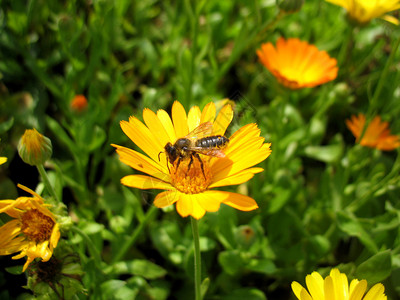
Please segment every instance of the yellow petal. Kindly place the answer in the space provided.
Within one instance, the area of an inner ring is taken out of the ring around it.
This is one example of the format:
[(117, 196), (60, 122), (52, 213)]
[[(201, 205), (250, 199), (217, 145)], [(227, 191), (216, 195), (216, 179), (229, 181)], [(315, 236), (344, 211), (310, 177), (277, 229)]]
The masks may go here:
[(176, 139), (175, 129), (174, 129), (172, 121), (170, 117), (166, 111), (164, 110), (158, 110), (157, 112), (157, 116), (160, 120), (164, 127), (167, 133), (169, 138), (169, 142), (174, 143), (175, 143)]
[(56, 224), (54, 225), (50, 239), (50, 248), (52, 249), (57, 247), (58, 242), (60, 238), (60, 234), (59, 225), (58, 223), (54, 223)]
[(200, 194), (180, 194), (180, 198), (177, 203), (176, 206), (177, 212), (183, 217), (190, 215), (196, 219), (199, 219), (203, 217), (206, 211), (200, 204), (197, 200), (201, 198)]
[(400, 24), (399, 20), (393, 16), (391, 15), (385, 15), (380, 18), (384, 19), (386, 21), (391, 23), (397, 26), (398, 25)]
[[(348, 300), (361, 300), (366, 290), (367, 286), (367, 282), (366, 280), (362, 280), (359, 282), (353, 280), (350, 285), (350, 299)], [(353, 282), (356, 282), (356, 285), (353, 284)]]
[(221, 202), (234, 208), (243, 211), (250, 211), (258, 208), (258, 206), (254, 199), (251, 198), (247, 196), (235, 193), (222, 191), (218, 191), (220, 195), (221, 201)]
[(180, 102), (176, 101), (173, 103), (172, 110), (172, 118), (175, 131), (175, 132), (177, 139), (181, 138), (185, 136), (189, 133), (189, 131), (186, 113), (184, 108)]
[(220, 191), (216, 191), (208, 190), (201, 193), (192, 195), (190, 196), (195, 196), (194, 200), (198, 202), (199, 204), (205, 211), (210, 212), (215, 212), (219, 210), (221, 202), (221, 196)]
[(306, 282), (307, 288), (313, 299), (323, 299), (324, 295), (323, 287), (323, 279), (319, 273), (314, 271), (311, 275), (307, 275), (306, 278)]
[(335, 295), (336, 291), (335, 290), (334, 282), (331, 276), (327, 276), (324, 281), (324, 290), (325, 300), (336, 300)]
[[(159, 163), (154, 162), (153, 160), (146, 156), (140, 153), (128, 148), (113, 144), (111, 145), (116, 148), (116, 152), (121, 156), (119, 157), (120, 161), (137, 170), (145, 173), (154, 177), (156, 177), (164, 181), (168, 181), (169, 176), (168, 169)], [(165, 156), (163, 155), (159, 158), (165, 160)]]
[(243, 170), (251, 167), (261, 162), (267, 158), (271, 153), (270, 144), (263, 144), (261, 148), (257, 149), (247, 148), (247, 152), (240, 151), (241, 155), (239, 157), (236, 153), (227, 157), (216, 160), (214, 160), (211, 167), (215, 175), (213, 180), (217, 181), (221, 180), (225, 177), (231, 176)]
[(145, 108), (143, 112), (143, 118), (147, 126), (157, 140), (159, 140), (163, 148), (170, 140), (169, 137), (162, 123), (158, 117), (154, 112), (149, 109)]
[(291, 285), (291, 287), (295, 295), (299, 300), (301, 299), (300, 294), (301, 294), (301, 290), (304, 289), (303, 286), (302, 286), (297, 282), (293, 281)]
[(173, 186), (169, 183), (158, 179), (153, 177), (142, 175), (129, 175), (122, 178), (121, 181), (122, 184), (130, 187), (142, 189), (165, 189), (169, 190), (173, 189)]
[(232, 105), (225, 105), (220, 111), (213, 125), (213, 134), (216, 135), (224, 135), (227, 128), (231, 122), (233, 118), (233, 110), (231, 106)]
[(336, 295), (335, 299), (338, 300), (343, 300), (348, 299), (348, 293), (349, 295), (347, 276), (344, 274), (339, 272), (339, 270), (335, 268), (336, 269), (332, 269), (330, 273), (330, 277), (332, 278), (334, 286), (336, 292), (335, 296)]
[(303, 288), (300, 293), (300, 299), (303, 300), (313, 300), (312, 298), (307, 291), (307, 290)]
[(384, 290), (385, 290), (384, 286), (380, 283), (378, 283), (371, 288), (366, 295), (363, 300), (379, 300), (386, 299), (386, 297), (384, 294)]
[(201, 115), (201, 119), (200, 123), (213, 122), (214, 122), (215, 117), (216, 113), (216, 108), (214, 102), (209, 102), (204, 108)]
[(176, 204), (176, 209), (179, 214), (183, 217), (186, 217), (192, 214), (193, 210), (193, 203), (190, 197), (181, 197), (181, 195), (179, 195), (179, 198)]
[(0, 165), (5, 163), (7, 161), (7, 157), (0, 157)]
[(129, 122), (123, 121), (120, 122), (120, 125), (125, 134), (141, 149), (155, 161), (157, 161), (159, 152), (163, 150), (164, 145), (159, 142), (145, 125), (137, 119), (132, 116), (129, 118)]
[(237, 185), (246, 182), (251, 179), (254, 175), (255, 174), (263, 171), (263, 169), (261, 168), (253, 168), (249, 169), (243, 170), (233, 175), (226, 177), (222, 177), (217, 181), (214, 182), (215, 179), (221, 177), (213, 177), (213, 183), (209, 185), (209, 188), (221, 187), (222, 186)]
[(154, 205), (159, 208), (163, 208), (171, 205), (175, 203), (179, 198), (179, 192), (175, 191), (177, 190), (174, 190), (170, 191), (166, 191), (158, 194), (155, 199), (154, 201)]
[(189, 110), (188, 117), (188, 122), (189, 132), (193, 131), (196, 128), (200, 125), (201, 113), (201, 112), (198, 106), (194, 106)]

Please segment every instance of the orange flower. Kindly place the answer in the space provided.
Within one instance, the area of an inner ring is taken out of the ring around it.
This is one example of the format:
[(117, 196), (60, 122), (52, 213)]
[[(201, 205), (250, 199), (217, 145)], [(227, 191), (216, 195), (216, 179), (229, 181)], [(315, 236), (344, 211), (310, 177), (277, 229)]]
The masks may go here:
[(365, 115), (360, 113), (358, 116), (353, 115), (350, 120), (346, 120), (346, 125), (356, 138), (356, 141), (360, 143), (360, 145), (386, 151), (390, 151), (395, 149), (400, 146), (399, 136), (394, 135), (390, 135), (389, 124), (388, 122), (382, 122), (380, 117), (376, 116), (368, 125), (362, 138), (361, 142), (359, 142), (360, 135), (362, 134), (366, 121)]
[(308, 87), (313, 87), (333, 80), (337, 77), (338, 69), (336, 59), (330, 57), (326, 51), (319, 51), (314, 45), (310, 45), (306, 42), (295, 38), (285, 39), (281, 37), (277, 40), (276, 48), (270, 43), (261, 44), (261, 49), (256, 51), (261, 62), (277, 79), (281, 84), (291, 89), (298, 89)]
[(73, 99), (70, 105), (70, 106), (73, 111), (80, 112), (84, 111), (87, 108), (88, 104), (86, 97), (83, 95), (76, 95)]
[(223, 136), (233, 117), (232, 105), (224, 105), (217, 116), (215, 104), (211, 102), (202, 111), (196, 106), (192, 107), (187, 115), (181, 103), (175, 101), (172, 107), (172, 118), (163, 110), (159, 110), (155, 113), (149, 109), (144, 109), (143, 114), (144, 124), (133, 116), (129, 117), (129, 122), (121, 121), (121, 127), (125, 134), (140, 148), (149, 156), (118, 145), (113, 145), (120, 157), (120, 161), (148, 175), (129, 175), (122, 178), (121, 183), (127, 186), (142, 189), (160, 189), (165, 191), (157, 195), (154, 201), (155, 206), (162, 208), (176, 203), (176, 209), (183, 218), (190, 215), (197, 219), (203, 217), (205, 213), (218, 211), (221, 203), (225, 204), (242, 211), (249, 211), (258, 208), (257, 203), (251, 198), (241, 194), (211, 189), (219, 187), (242, 184), (264, 169), (253, 166), (268, 158), (271, 152), (269, 143), (265, 143), (256, 124), (248, 124), (236, 131), (229, 139), (228, 145), (223, 149), (224, 157), (213, 157), (201, 154), (197, 157), (184, 157), (180, 160), (178, 152), (176, 161), (168, 161), (165, 151), (165, 146), (170, 142), (173, 146), (177, 140), (186, 136), (201, 124), (207, 123), (212, 126), (212, 135), (219, 135)]

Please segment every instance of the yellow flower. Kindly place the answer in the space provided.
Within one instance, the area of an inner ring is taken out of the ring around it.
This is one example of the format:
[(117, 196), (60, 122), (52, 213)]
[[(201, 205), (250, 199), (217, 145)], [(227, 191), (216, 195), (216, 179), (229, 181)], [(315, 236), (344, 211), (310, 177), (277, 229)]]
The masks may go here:
[(394, 17), (389, 15), (384, 15), (387, 13), (396, 10), (400, 8), (400, 0), (326, 0), (326, 1), (342, 7), (346, 9), (350, 18), (357, 21), (359, 23), (364, 24), (369, 22), (375, 18), (381, 18), (394, 24), (397, 25), (399, 24), (399, 20)]
[(286, 40), (282, 37), (277, 40), (276, 49), (272, 43), (266, 43), (261, 45), (261, 49), (256, 51), (261, 62), (277, 79), (281, 84), (291, 89), (298, 89), (308, 87), (313, 87), (333, 80), (337, 77), (338, 69), (336, 59), (330, 57), (326, 51), (319, 51), (316, 47), (296, 38), (290, 38)]
[(306, 275), (306, 283), (308, 291), (297, 282), (292, 282), (291, 287), (298, 300), (362, 300), (386, 300), (387, 297), (384, 293), (384, 286), (380, 283), (373, 286), (364, 297), (364, 295), (367, 288), (367, 281), (354, 279), (351, 282), (349, 287), (347, 277), (344, 273), (340, 273), (337, 268), (331, 270), (330, 275), (323, 279), (321, 275), (317, 272), (314, 272), (310, 275)]
[(149, 175), (128, 175), (121, 179), (121, 183), (127, 186), (142, 189), (156, 189), (167, 190), (157, 195), (154, 201), (155, 206), (162, 208), (176, 203), (177, 212), (183, 217), (190, 215), (199, 220), (207, 212), (216, 212), (222, 203), (243, 211), (249, 211), (258, 208), (257, 203), (250, 197), (235, 193), (210, 189), (219, 187), (240, 184), (249, 180), (264, 169), (252, 167), (267, 158), (271, 152), (269, 143), (265, 143), (256, 124), (249, 124), (236, 131), (230, 138), (227, 147), (223, 150), (225, 157), (213, 157), (200, 154), (200, 159), (194, 157), (192, 163), (190, 157), (167, 164), (167, 158), (164, 147), (169, 143), (174, 144), (179, 138), (183, 138), (202, 123), (212, 122), (212, 135), (224, 135), (227, 128), (234, 116), (231, 105), (225, 105), (216, 117), (216, 108), (214, 103), (208, 103), (202, 112), (197, 106), (192, 107), (187, 115), (182, 105), (176, 101), (172, 107), (172, 118), (163, 110), (159, 110), (155, 113), (148, 109), (144, 109), (143, 118), (146, 125), (133, 116), (129, 117), (129, 122), (121, 121), (121, 127), (124, 132), (147, 156), (125, 147), (114, 145), (121, 161), (133, 168)]
[(28, 164), (33, 165), (40, 165), (50, 158), (52, 154), (52, 147), (51, 140), (41, 134), (35, 129), (27, 129), (24, 133), (19, 142), (18, 147), (18, 152), (23, 161)]
[(388, 122), (382, 122), (380, 117), (376, 116), (368, 125), (363, 136), (361, 142), (359, 139), (365, 125), (366, 121), (365, 115), (360, 113), (358, 116), (353, 115), (350, 120), (346, 120), (346, 124), (347, 126), (356, 138), (356, 141), (360, 143), (360, 145), (379, 149), (379, 150), (390, 151), (395, 149), (400, 146), (400, 141), (399, 136), (395, 135), (390, 135), (390, 131), (388, 127), (389, 126)]
[(0, 200), (0, 213), (5, 213), (14, 219), (0, 227), (0, 255), (9, 255), (17, 252), (21, 252), (17, 255), (12, 257), (12, 259), (18, 259), (27, 256), (27, 260), (23, 268), (23, 272), (34, 259), (40, 257), (44, 262), (48, 261), (51, 257), (60, 237), (59, 225), (56, 221), (54, 216), (48, 209), (44, 203), (44, 199), (35, 192), (24, 186), (17, 185), (22, 189), (30, 193), (34, 197), (20, 197), (15, 200)]

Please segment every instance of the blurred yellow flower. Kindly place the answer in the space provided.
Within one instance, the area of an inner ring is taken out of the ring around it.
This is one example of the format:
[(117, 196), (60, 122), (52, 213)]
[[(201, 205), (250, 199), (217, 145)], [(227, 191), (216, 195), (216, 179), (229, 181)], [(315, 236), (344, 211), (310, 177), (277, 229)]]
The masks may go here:
[(389, 124), (388, 122), (382, 122), (380, 117), (376, 116), (368, 125), (362, 138), (360, 142), (359, 139), (365, 126), (366, 120), (366, 116), (360, 113), (358, 116), (353, 115), (350, 120), (346, 120), (346, 125), (356, 138), (356, 141), (360, 143), (360, 145), (386, 151), (390, 151), (395, 149), (400, 146), (400, 141), (399, 136), (395, 135), (390, 135)]
[(326, 1), (342, 7), (346, 9), (350, 18), (357, 21), (359, 23), (364, 24), (369, 22), (375, 18), (381, 18), (394, 24), (397, 25), (399, 24), (399, 20), (394, 17), (389, 15), (384, 15), (387, 13), (396, 10), (400, 8), (400, 0), (326, 0)]
[(380, 282), (372, 287), (364, 297), (364, 295), (367, 288), (367, 281), (363, 280), (353, 279), (349, 286), (346, 274), (342, 273), (336, 268), (331, 270), (330, 275), (323, 279), (321, 275), (317, 272), (314, 272), (310, 275), (306, 275), (306, 284), (308, 291), (297, 282), (292, 282), (291, 287), (298, 300), (362, 300), (387, 300), (387, 297), (384, 293), (384, 287)]
[(51, 157), (52, 153), (52, 147), (51, 140), (41, 134), (35, 129), (27, 129), (24, 133), (19, 142), (18, 147), (18, 152), (22, 160), (26, 163), (32, 165), (41, 165)]
[(33, 191), (22, 185), (17, 186), (34, 196), (32, 197), (20, 197), (15, 200), (0, 200), (0, 213), (5, 213), (14, 219), (0, 227), (0, 255), (9, 255), (17, 252), (21, 252), (17, 255), (12, 257), (12, 259), (18, 259), (27, 256), (27, 260), (22, 270), (25, 271), (31, 262), (36, 258), (40, 257), (44, 262), (48, 261), (51, 257), (60, 237), (59, 225), (56, 221), (52, 212), (47, 208), (43, 198)]
[(222, 203), (243, 211), (249, 211), (258, 208), (257, 203), (250, 197), (235, 193), (210, 189), (218, 187), (241, 184), (249, 180), (257, 173), (262, 172), (262, 168), (252, 167), (267, 158), (271, 152), (269, 143), (265, 143), (256, 124), (249, 124), (236, 131), (229, 139), (228, 146), (222, 150), (226, 157), (215, 157), (199, 154), (200, 159), (176, 159), (173, 163), (168, 162), (164, 147), (169, 143), (174, 144), (177, 140), (186, 136), (201, 124), (210, 122), (212, 126), (212, 135), (224, 135), (227, 128), (233, 117), (233, 111), (231, 105), (224, 105), (217, 116), (215, 103), (208, 103), (202, 111), (196, 106), (192, 107), (187, 115), (183, 106), (177, 100), (172, 107), (172, 120), (165, 110), (159, 110), (155, 113), (148, 109), (144, 109), (143, 118), (146, 125), (133, 116), (129, 117), (129, 122), (121, 121), (121, 127), (125, 134), (141, 149), (149, 156), (146, 156), (133, 150), (117, 145), (113, 145), (120, 157), (120, 161), (139, 171), (143, 172), (149, 175), (129, 175), (122, 178), (120, 182), (126, 186), (143, 189), (156, 189), (167, 190), (157, 195), (154, 201), (155, 206), (162, 208), (176, 203), (177, 212), (183, 217), (190, 215), (199, 220), (207, 212), (216, 212)]
[(337, 77), (338, 69), (336, 59), (330, 57), (326, 51), (319, 51), (316, 47), (296, 38), (290, 38), (286, 40), (282, 37), (278, 39), (275, 48), (272, 43), (266, 43), (261, 45), (261, 49), (257, 50), (257, 54), (261, 62), (277, 79), (281, 84), (291, 89), (297, 89), (316, 86), (333, 80)]

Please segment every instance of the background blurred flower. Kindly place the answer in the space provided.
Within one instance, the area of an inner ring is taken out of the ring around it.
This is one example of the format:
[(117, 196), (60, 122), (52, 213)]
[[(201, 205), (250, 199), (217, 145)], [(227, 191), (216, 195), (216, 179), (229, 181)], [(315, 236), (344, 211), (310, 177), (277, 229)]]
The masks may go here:
[(0, 165), (5, 163), (7, 160), (7, 158), (5, 157), (0, 157)]
[(346, 300), (386, 300), (387, 296), (383, 293), (385, 289), (383, 285), (379, 283), (373, 286), (364, 297), (363, 297), (367, 288), (367, 281), (363, 280), (353, 279), (349, 286), (346, 274), (342, 273), (336, 268), (331, 270), (330, 275), (323, 279), (321, 275), (317, 272), (314, 272), (310, 275), (306, 275), (306, 283), (308, 291), (297, 282), (292, 282), (292, 289), (294, 293), (299, 300), (319, 300), (330, 299), (335, 300), (339, 299)]
[(27, 260), (22, 270), (25, 271), (29, 264), (36, 258), (40, 257), (44, 261), (48, 261), (51, 257), (60, 237), (59, 224), (56, 222), (55, 217), (48, 209), (44, 203), (44, 199), (36, 193), (28, 188), (21, 185), (17, 185), (22, 189), (33, 195), (33, 197), (20, 197), (15, 200), (0, 200), (0, 213), (5, 213), (14, 219), (0, 227), (0, 255), (9, 255), (21, 251), (18, 255), (12, 257), (12, 259), (18, 259), (27, 256)]
[(189, 170), (190, 159), (185, 159), (177, 166), (176, 162), (168, 167), (164, 147), (169, 142), (174, 144), (177, 139), (183, 137), (204, 122), (213, 122), (213, 130), (212, 135), (224, 135), (227, 128), (233, 117), (232, 107), (228, 104), (222, 108), (217, 117), (214, 103), (209, 103), (201, 112), (198, 106), (192, 107), (187, 116), (182, 105), (178, 102), (174, 102), (172, 109), (172, 118), (163, 110), (158, 110), (156, 114), (148, 109), (144, 109), (143, 114), (145, 125), (136, 118), (131, 115), (129, 122), (121, 121), (121, 128), (130, 139), (150, 157), (145, 156), (128, 148), (115, 145), (121, 161), (135, 169), (150, 175), (132, 175), (126, 176), (121, 180), (122, 184), (132, 187), (143, 189), (162, 189), (167, 191), (158, 194), (154, 201), (155, 206), (160, 208), (168, 206), (176, 202), (177, 211), (183, 217), (190, 215), (197, 219), (203, 217), (206, 211), (211, 212), (217, 211), (222, 203), (243, 211), (255, 210), (258, 206), (255, 201), (247, 196), (230, 192), (210, 190), (212, 188), (240, 184), (249, 180), (264, 169), (251, 167), (268, 158), (271, 152), (269, 143), (265, 143), (256, 124), (249, 124), (241, 128), (231, 136), (228, 146), (224, 149), (225, 157), (219, 158), (200, 155), (204, 166), (195, 158)]
[(360, 143), (363, 146), (374, 148), (381, 150), (390, 151), (395, 149), (400, 146), (400, 141), (399, 136), (395, 135), (390, 135), (389, 122), (382, 122), (380, 116), (376, 116), (368, 125), (360, 142), (359, 139), (363, 131), (366, 121), (365, 115), (360, 113), (358, 116), (353, 115), (350, 120), (346, 120), (346, 125), (356, 138), (356, 141)]
[(310, 45), (306, 42), (295, 38), (285, 39), (281, 37), (277, 40), (276, 48), (270, 43), (261, 44), (261, 49), (256, 51), (261, 62), (277, 79), (280, 83), (289, 88), (294, 89), (309, 87), (313, 87), (333, 80), (337, 77), (338, 69), (336, 59), (330, 57), (326, 51), (319, 51), (314, 45)]
[(41, 134), (35, 129), (27, 129), (24, 133), (19, 142), (18, 147), (18, 152), (22, 160), (26, 163), (34, 166), (42, 164), (50, 158), (52, 154), (52, 147), (51, 140)]
[(80, 112), (84, 111), (87, 108), (88, 104), (86, 97), (83, 95), (76, 95), (72, 100), (70, 106), (73, 111)]
[(399, 20), (394, 17), (389, 15), (384, 15), (387, 13), (396, 10), (400, 8), (400, 1), (398, 0), (339, 0), (326, 0), (326, 1), (342, 7), (346, 9), (350, 18), (362, 24), (368, 23), (375, 18), (381, 18), (394, 24), (397, 25), (399, 24)]

